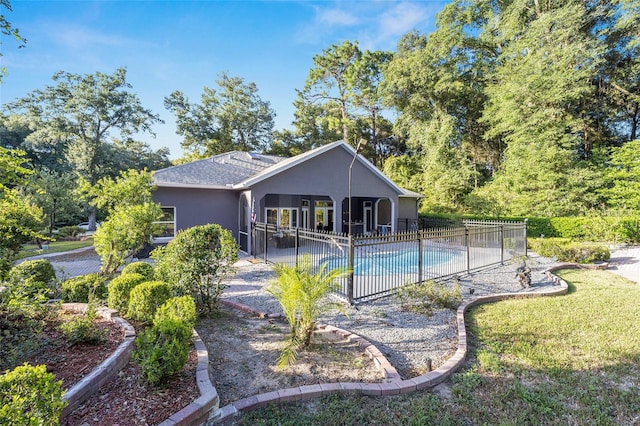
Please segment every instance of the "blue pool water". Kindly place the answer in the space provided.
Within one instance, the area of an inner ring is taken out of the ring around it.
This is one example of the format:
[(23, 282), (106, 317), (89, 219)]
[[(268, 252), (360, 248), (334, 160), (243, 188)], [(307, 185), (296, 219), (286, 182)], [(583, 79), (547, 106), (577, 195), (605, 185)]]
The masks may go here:
[[(376, 275), (399, 274), (418, 274), (418, 260), (419, 254), (417, 249), (392, 252), (383, 252), (362, 254), (357, 252), (354, 258), (354, 275)], [(461, 254), (454, 251), (435, 249), (424, 249), (422, 256), (422, 265), (424, 269), (451, 262), (459, 258)], [(321, 264), (327, 262), (328, 269), (348, 269), (348, 258), (345, 256), (330, 256), (321, 260)]]

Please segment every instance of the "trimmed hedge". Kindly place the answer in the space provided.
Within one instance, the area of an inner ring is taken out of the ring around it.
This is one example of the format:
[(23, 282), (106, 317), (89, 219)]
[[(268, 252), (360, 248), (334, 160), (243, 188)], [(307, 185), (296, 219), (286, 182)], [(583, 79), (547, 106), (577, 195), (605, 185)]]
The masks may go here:
[(138, 261), (140, 262), (133, 262), (126, 265), (121, 271), (121, 275), (136, 274), (140, 274), (146, 278), (149, 281), (153, 280), (154, 276), (154, 268), (150, 263), (144, 262)]
[(143, 331), (136, 339), (136, 348), (133, 354), (133, 359), (141, 365), (142, 372), (147, 381), (153, 385), (159, 383), (163, 378), (168, 377), (180, 371), (186, 363), (188, 356), (192, 331), (188, 324), (183, 321), (172, 319), (164, 319), (164, 320)]
[(46, 284), (54, 281), (56, 277), (54, 269), (51, 263), (45, 259), (37, 259), (35, 260), (27, 260), (17, 265), (10, 270), (8, 274), (8, 280), (11, 284), (16, 285), (20, 284), (23, 281), (29, 279)]
[(168, 299), (156, 312), (154, 318), (154, 325), (159, 324), (165, 320), (169, 319), (182, 321), (189, 325), (190, 328), (194, 328), (197, 317), (196, 306), (193, 297), (186, 295), (188, 296), (175, 297)]
[(127, 313), (129, 305), (130, 293), (136, 286), (148, 280), (146, 277), (138, 273), (131, 273), (127, 274), (121, 275), (112, 280), (108, 285), (108, 292), (107, 305), (111, 308), (116, 310), (124, 315)]
[(136, 286), (130, 291), (129, 305), (127, 314), (131, 319), (147, 322), (152, 322), (157, 309), (172, 297), (170, 286), (166, 283), (161, 281), (147, 281)]
[[(586, 217), (527, 218), (527, 236), (531, 238), (548, 237), (569, 238), (582, 241), (598, 241), (614, 243), (635, 243), (640, 242), (640, 216), (594, 216)], [(429, 226), (461, 226), (463, 219), (480, 220), (524, 221), (524, 217), (514, 217), (492, 218), (475, 216), (439, 215), (420, 215), (420, 222)]]
[(105, 285), (105, 278), (97, 273), (94, 273), (72, 278), (63, 282), (62, 285), (62, 296), (65, 301), (72, 302), (87, 303), (95, 299), (104, 299), (107, 295), (107, 289)]

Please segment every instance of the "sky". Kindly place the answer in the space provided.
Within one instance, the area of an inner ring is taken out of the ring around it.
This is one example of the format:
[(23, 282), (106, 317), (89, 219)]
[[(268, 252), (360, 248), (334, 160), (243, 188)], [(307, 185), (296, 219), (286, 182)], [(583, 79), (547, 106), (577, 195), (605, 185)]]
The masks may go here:
[(58, 70), (76, 74), (113, 73), (118, 67), (126, 67), (128, 82), (144, 107), (159, 115), (165, 122), (152, 127), (157, 137), (137, 135), (137, 139), (147, 142), (154, 149), (169, 147), (171, 159), (183, 156), (173, 114), (165, 109), (163, 99), (176, 90), (183, 92), (191, 102), (199, 102), (204, 87), (217, 88), (215, 81), (222, 72), (257, 84), (259, 98), (269, 102), (276, 113), (275, 130), (292, 129), (296, 89), (302, 89), (313, 64), (313, 57), (334, 44), (357, 41), (362, 50), (396, 50), (397, 43), (403, 35), (412, 30), (428, 33), (434, 29), (436, 15), (448, 1), (348, 1), (141, 1), (121, 0), (99, 1), (32, 1), (10, 0), (12, 11), (2, 9), (2, 14), (27, 40), (26, 47), (20, 49), (12, 37), (2, 36), (0, 61), (8, 72), (0, 86), (0, 103), (7, 103), (52, 84), (52, 77)]

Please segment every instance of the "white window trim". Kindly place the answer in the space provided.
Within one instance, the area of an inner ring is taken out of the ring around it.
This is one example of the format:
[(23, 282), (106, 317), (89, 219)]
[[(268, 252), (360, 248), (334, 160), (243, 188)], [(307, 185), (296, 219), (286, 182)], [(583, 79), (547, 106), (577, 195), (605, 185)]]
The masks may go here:
[(168, 242), (174, 239), (177, 232), (176, 226), (177, 220), (177, 210), (176, 206), (161, 206), (161, 209), (169, 209), (169, 208), (173, 209), (173, 221), (157, 221), (153, 224), (166, 224), (173, 223), (173, 236), (167, 237), (152, 237), (151, 239), (152, 243), (161, 243)]

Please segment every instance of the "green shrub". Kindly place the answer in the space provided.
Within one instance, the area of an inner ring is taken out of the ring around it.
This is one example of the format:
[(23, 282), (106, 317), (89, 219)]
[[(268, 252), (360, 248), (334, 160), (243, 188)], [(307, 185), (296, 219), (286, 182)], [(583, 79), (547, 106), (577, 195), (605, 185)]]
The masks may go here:
[(54, 374), (46, 372), (46, 365), (31, 366), (26, 363), (0, 376), (0, 425), (59, 425), (59, 417), (67, 402), (63, 400), (64, 391), (61, 381), (55, 381)]
[(136, 339), (136, 348), (132, 356), (140, 365), (145, 379), (152, 385), (160, 382), (163, 378), (168, 377), (180, 371), (186, 363), (190, 347), (191, 329), (185, 322), (173, 319), (165, 319), (142, 332)]
[(170, 298), (172, 297), (171, 293), (171, 289), (167, 283), (160, 281), (148, 281), (140, 284), (133, 288), (130, 293), (128, 312), (127, 315), (133, 319), (145, 322), (149, 322), (153, 321), (156, 310)]
[(400, 302), (403, 309), (424, 315), (431, 316), (434, 310), (439, 308), (456, 309), (462, 300), (462, 297), (459, 285), (454, 285), (453, 289), (449, 289), (446, 285), (437, 283), (432, 280), (421, 283), (414, 283), (403, 286), (395, 293), (396, 297)]
[(178, 232), (175, 238), (164, 247), (157, 248), (151, 256), (156, 262), (156, 276), (170, 284), (176, 295), (191, 295), (194, 299), (199, 313), (208, 313), (216, 310), (219, 296), (225, 288), (224, 280), (234, 273), (233, 265), (237, 259), (238, 246), (231, 232), (216, 224), (211, 224), (194, 227)]
[(97, 299), (101, 300), (106, 297), (107, 291), (105, 284), (105, 278), (96, 273), (93, 273), (72, 278), (62, 282), (62, 296), (65, 301), (70, 302), (88, 303), (90, 301)]
[(195, 302), (191, 296), (181, 296), (179, 297), (174, 297), (169, 299), (161, 306), (157, 310), (154, 317), (154, 324), (158, 324), (168, 319), (183, 321), (191, 328), (195, 327), (197, 316)]
[(131, 273), (127, 274), (121, 275), (112, 280), (108, 285), (108, 294), (107, 303), (110, 308), (115, 309), (123, 315), (126, 315), (129, 306), (130, 292), (135, 286), (149, 280), (146, 277), (138, 273)]
[(84, 232), (85, 231), (81, 228), (77, 226), (63, 226), (58, 229), (58, 236), (63, 238), (72, 237), (76, 237), (80, 234)]
[(4, 301), (0, 306), (0, 374), (8, 369), (14, 368), (32, 355), (38, 352), (41, 346), (41, 342), (39, 338), (43, 328), (43, 323), (42, 319), (48, 305), (39, 303), (27, 304), (12, 299)]
[(95, 322), (96, 316), (95, 306), (90, 303), (87, 308), (84, 314), (60, 325), (59, 329), (67, 339), (71, 345), (82, 343), (94, 344), (104, 341), (106, 336), (106, 331), (99, 328)]
[(30, 277), (33, 281), (41, 282), (47, 284), (55, 280), (56, 278), (54, 269), (51, 263), (45, 259), (39, 259), (35, 260), (27, 260), (17, 265), (10, 270), (8, 276), (8, 281), (12, 284), (19, 284)]
[(154, 267), (149, 263), (140, 261), (138, 262), (133, 262), (126, 265), (121, 271), (121, 275), (136, 274), (140, 274), (146, 278), (146, 280), (153, 280), (154, 276)]
[(586, 242), (573, 242), (568, 238), (545, 238), (543, 239), (529, 239), (529, 244), (532, 250), (543, 256), (555, 258), (559, 261), (563, 262), (586, 263), (592, 263), (598, 261), (607, 261), (611, 258), (609, 248), (601, 244)]

